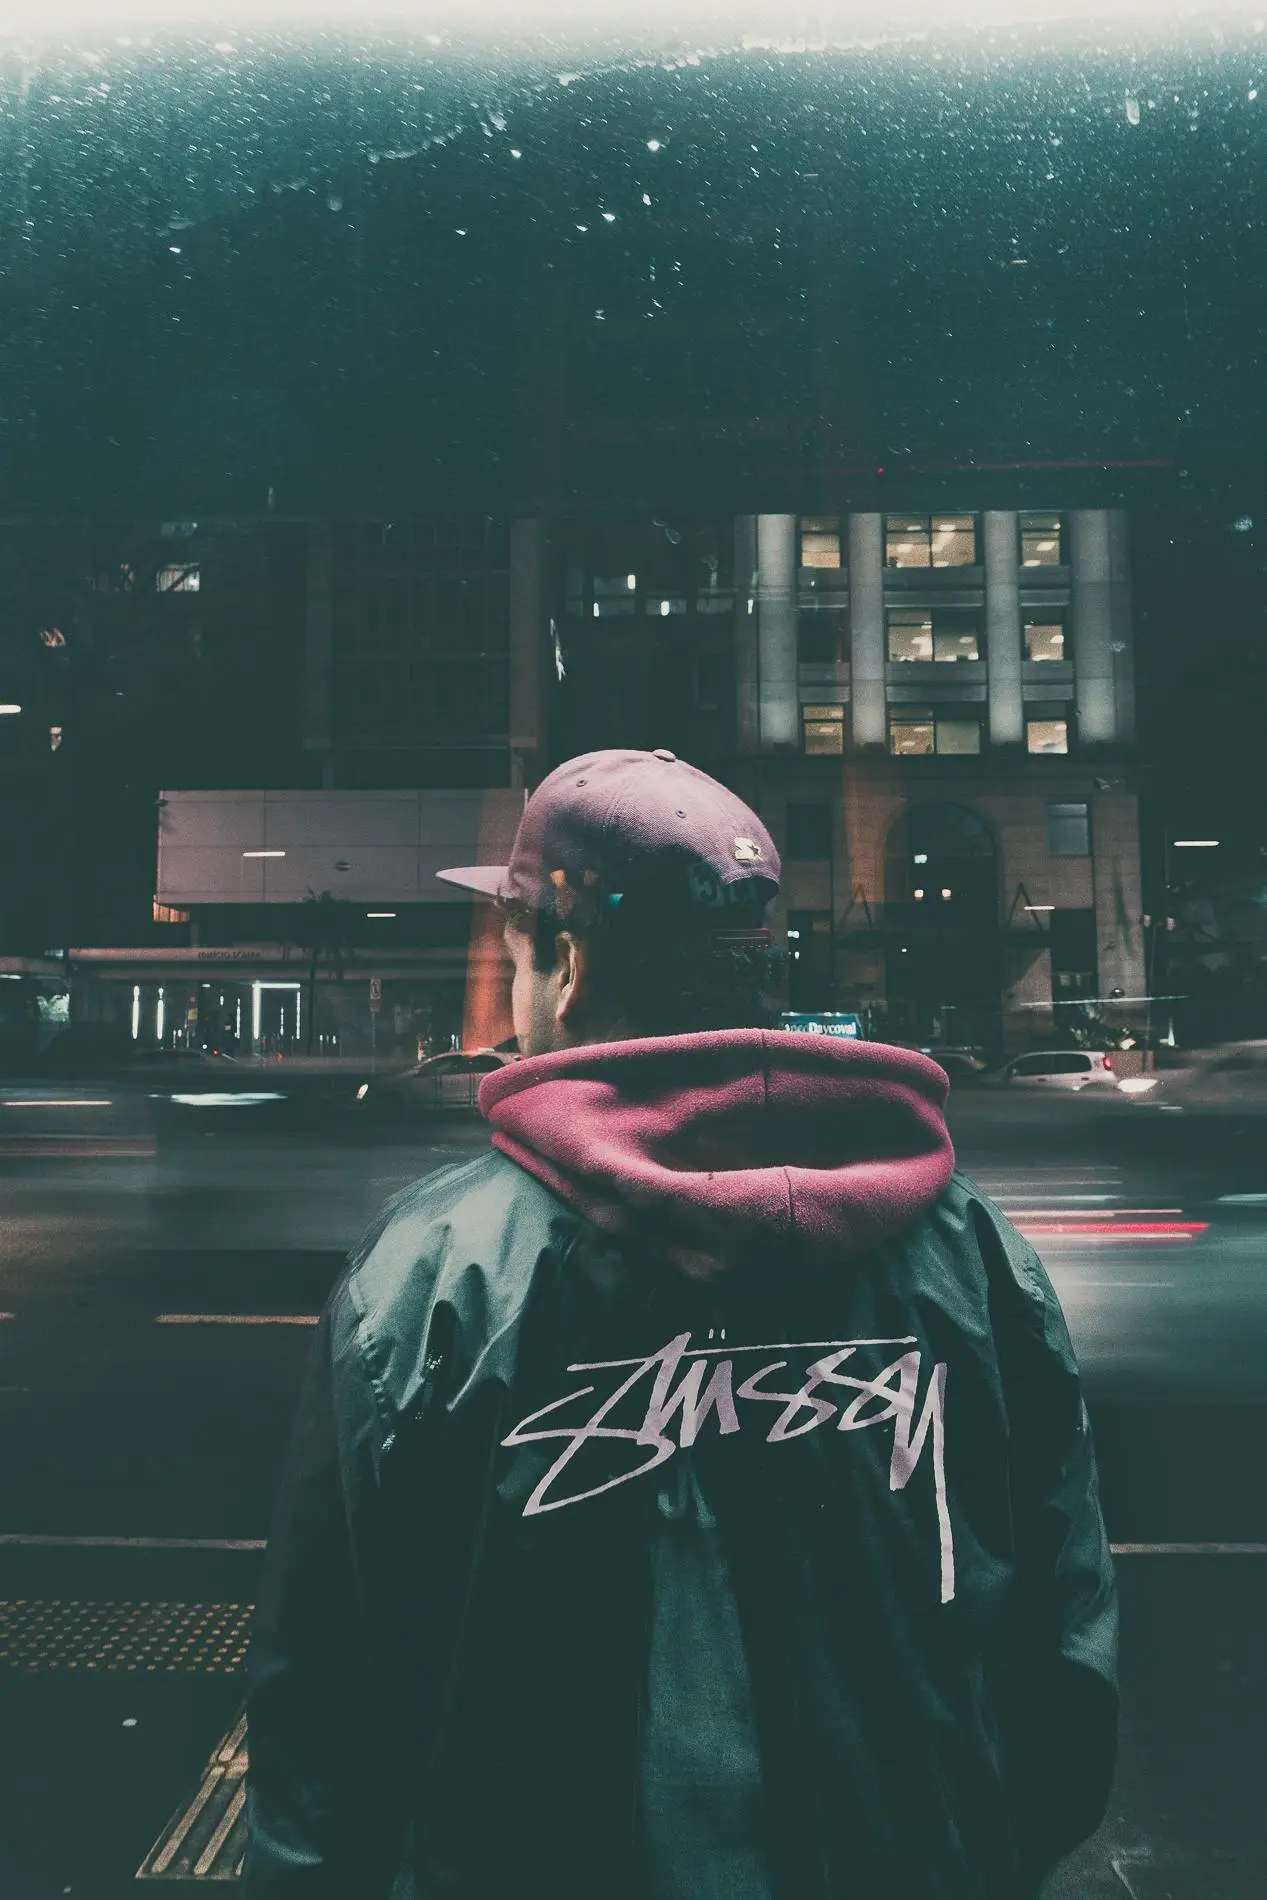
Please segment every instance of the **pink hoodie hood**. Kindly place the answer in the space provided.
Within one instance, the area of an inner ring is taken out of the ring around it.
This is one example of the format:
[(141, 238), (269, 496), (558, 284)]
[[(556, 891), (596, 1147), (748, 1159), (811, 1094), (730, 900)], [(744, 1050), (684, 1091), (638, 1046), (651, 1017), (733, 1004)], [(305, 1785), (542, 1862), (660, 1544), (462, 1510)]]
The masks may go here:
[(611, 1236), (638, 1241), (694, 1277), (709, 1278), (761, 1260), (822, 1270), (843, 1263), (912, 1223), (938, 1198), (953, 1172), (954, 1156), (943, 1113), (949, 1082), (940, 1067), (917, 1053), (882, 1045), (777, 1031), (734, 1030), (578, 1047), (513, 1063), (484, 1079), (478, 1098), (495, 1146)]

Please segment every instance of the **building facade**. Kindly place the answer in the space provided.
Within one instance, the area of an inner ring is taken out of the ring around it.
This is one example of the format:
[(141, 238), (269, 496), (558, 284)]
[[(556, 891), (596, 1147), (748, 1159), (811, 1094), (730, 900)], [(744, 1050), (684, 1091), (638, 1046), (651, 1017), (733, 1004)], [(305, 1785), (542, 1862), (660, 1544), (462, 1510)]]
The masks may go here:
[[(786, 869), (776, 920), (789, 945), (791, 1006), (860, 1010), (871, 1033), (900, 1040), (1019, 1049), (1096, 1015), (1129, 1025), (1145, 997), (1127, 523), (1120, 510), (520, 518), (510, 523), (307, 523), (301, 752), (293, 793), (232, 785), (163, 794), (155, 897), (231, 975), (234, 945), (281, 949), (314, 971), (317, 1046), (360, 1047), (368, 1031), (402, 1052), (425, 1017), (431, 1046), (455, 1035), (486, 1041), (505, 1026), (488, 923), (430, 875), (443, 864), (503, 855), (525, 792), (561, 757), (603, 745), (667, 746), (731, 783), (755, 804), (779, 843)], [(301, 1007), (274, 1032), (292, 1047), (307, 1040)], [(386, 989), (374, 1022), (361, 1002), (371, 975)]]

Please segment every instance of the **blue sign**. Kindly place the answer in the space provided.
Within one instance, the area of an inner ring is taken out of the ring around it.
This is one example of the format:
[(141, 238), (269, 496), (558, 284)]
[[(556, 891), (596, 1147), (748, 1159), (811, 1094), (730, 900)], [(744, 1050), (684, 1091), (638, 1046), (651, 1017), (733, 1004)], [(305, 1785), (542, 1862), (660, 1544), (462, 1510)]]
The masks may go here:
[(862, 1038), (862, 1024), (860, 1015), (850, 1013), (828, 1012), (815, 1014), (782, 1013), (779, 1018), (779, 1028), (789, 1031), (853, 1039)]

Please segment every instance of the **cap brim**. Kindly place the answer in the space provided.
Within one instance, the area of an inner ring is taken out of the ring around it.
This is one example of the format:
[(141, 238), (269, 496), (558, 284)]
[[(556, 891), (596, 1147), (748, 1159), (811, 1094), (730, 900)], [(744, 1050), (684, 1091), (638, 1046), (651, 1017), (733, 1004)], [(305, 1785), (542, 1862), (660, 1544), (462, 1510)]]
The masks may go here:
[(508, 865), (460, 867), (438, 871), (435, 875), (440, 880), (490, 898), (498, 897), (506, 886)]

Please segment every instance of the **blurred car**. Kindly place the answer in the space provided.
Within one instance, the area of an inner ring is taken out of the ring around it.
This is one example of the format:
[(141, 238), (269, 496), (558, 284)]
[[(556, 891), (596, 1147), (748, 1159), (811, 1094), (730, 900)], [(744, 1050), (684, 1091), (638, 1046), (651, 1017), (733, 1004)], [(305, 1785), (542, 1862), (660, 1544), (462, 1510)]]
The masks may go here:
[(204, 1070), (209, 1068), (220, 1070), (226, 1065), (237, 1065), (237, 1057), (219, 1050), (168, 1048), (153, 1048), (139, 1050), (123, 1058), (118, 1066), (122, 1075), (165, 1075), (177, 1070)]
[(995, 1080), (1008, 1087), (1061, 1092), (1082, 1092), (1088, 1089), (1116, 1089), (1120, 1086), (1110, 1056), (1101, 1050), (1063, 1050), (1030, 1052), (1015, 1058), (999, 1071)]
[(941, 1066), (953, 1083), (963, 1083), (984, 1075), (989, 1066), (980, 1048), (968, 1045), (933, 1045), (922, 1047), (921, 1051)]
[(478, 1087), (485, 1076), (518, 1059), (514, 1053), (503, 1048), (472, 1051), (449, 1052), (424, 1059), (405, 1071), (360, 1083), (356, 1093), (356, 1105), (362, 1112), (397, 1116), (442, 1109), (473, 1110), (477, 1105)]
[(1130, 1092), (1138, 1104), (1174, 1113), (1183, 1112), (1207, 1115), (1267, 1115), (1267, 1040), (1227, 1043), (1213, 1049), (1191, 1052), (1187, 1066), (1141, 1079)]

